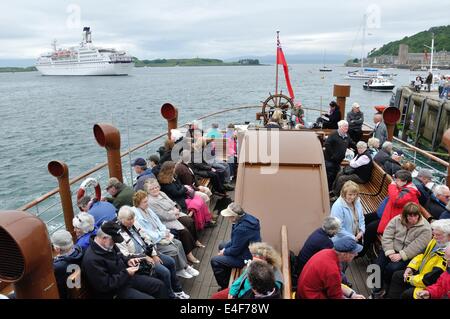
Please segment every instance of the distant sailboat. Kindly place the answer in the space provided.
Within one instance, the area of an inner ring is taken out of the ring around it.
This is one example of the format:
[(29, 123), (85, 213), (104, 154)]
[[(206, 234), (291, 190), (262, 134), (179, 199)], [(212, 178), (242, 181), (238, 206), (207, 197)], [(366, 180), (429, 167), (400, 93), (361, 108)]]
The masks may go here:
[(318, 70), (321, 72), (330, 72), (333, 70), (325, 65), (325, 61), (326, 51), (324, 51), (323, 63), (323, 67), (322, 67)]

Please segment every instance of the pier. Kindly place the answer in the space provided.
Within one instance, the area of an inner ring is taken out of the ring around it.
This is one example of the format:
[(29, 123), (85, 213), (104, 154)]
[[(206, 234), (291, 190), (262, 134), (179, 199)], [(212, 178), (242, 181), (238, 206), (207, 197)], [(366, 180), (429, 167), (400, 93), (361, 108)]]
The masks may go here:
[(437, 92), (415, 92), (409, 87), (403, 87), (397, 90), (395, 98), (394, 106), (400, 109), (402, 115), (400, 120), (401, 132), (398, 137), (404, 141), (408, 141), (417, 146), (419, 143), (430, 148), (433, 152), (441, 148), (445, 148), (442, 140), (442, 136), (445, 131), (450, 128), (450, 101), (445, 99), (440, 99)]

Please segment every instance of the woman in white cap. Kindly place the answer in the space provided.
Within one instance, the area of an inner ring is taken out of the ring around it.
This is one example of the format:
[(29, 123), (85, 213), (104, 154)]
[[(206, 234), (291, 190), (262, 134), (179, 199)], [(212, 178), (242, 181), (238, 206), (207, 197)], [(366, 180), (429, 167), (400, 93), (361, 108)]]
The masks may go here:
[(221, 243), (219, 246), (219, 253), (211, 259), (211, 265), (217, 282), (222, 290), (226, 288), (230, 277), (232, 268), (242, 268), (245, 264), (245, 260), (249, 260), (252, 259), (252, 255), (249, 249), (249, 245), (254, 242), (260, 242), (261, 240), (259, 219), (247, 213), (236, 203), (231, 203), (227, 208), (221, 211), (221, 215), (230, 219), (233, 224), (231, 234), (231, 240), (225, 243)]

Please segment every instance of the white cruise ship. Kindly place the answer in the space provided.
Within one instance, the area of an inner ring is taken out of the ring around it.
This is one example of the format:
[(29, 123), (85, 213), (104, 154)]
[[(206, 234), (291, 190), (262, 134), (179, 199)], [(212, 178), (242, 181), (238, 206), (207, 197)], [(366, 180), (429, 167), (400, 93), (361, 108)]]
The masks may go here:
[(127, 75), (132, 71), (134, 64), (132, 57), (125, 52), (114, 49), (100, 48), (95, 47), (92, 43), (91, 32), (89, 27), (83, 28), (83, 40), (78, 47), (73, 47), (65, 49), (56, 49), (56, 40), (53, 44), (53, 51), (42, 55), (37, 59), (36, 68), (44, 75), (66, 75), (83, 76), (90, 75), (94, 76), (105, 75)]

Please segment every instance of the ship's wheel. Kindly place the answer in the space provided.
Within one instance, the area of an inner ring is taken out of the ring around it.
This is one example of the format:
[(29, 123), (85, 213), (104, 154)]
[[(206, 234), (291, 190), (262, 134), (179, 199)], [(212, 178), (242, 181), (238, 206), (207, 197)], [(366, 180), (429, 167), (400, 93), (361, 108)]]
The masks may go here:
[(272, 94), (263, 102), (262, 109), (262, 115), (264, 119), (264, 125), (266, 125), (273, 113), (278, 107), (283, 113), (283, 119), (289, 122), (292, 116), (292, 111), (294, 108), (294, 104), (291, 98), (283, 94), (277, 94), (273, 95)]

